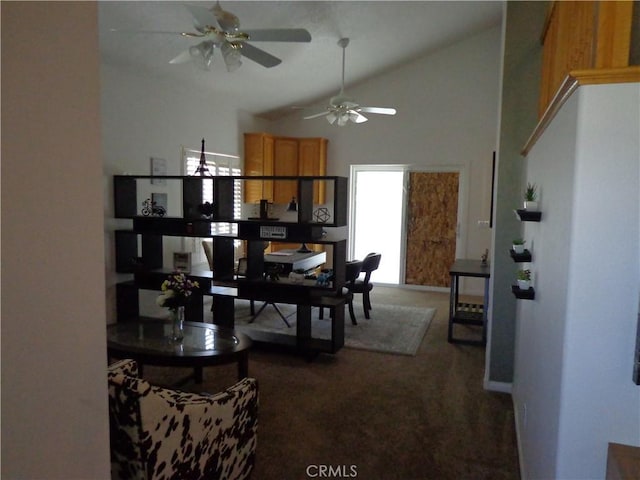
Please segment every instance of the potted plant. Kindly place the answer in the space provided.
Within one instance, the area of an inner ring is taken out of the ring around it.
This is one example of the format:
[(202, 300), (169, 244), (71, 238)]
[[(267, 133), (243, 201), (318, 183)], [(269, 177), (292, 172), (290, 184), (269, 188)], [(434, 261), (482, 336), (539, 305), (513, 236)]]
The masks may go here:
[(535, 210), (538, 208), (537, 199), (537, 185), (534, 183), (528, 183), (526, 189), (524, 193), (524, 210)]
[(526, 242), (525, 240), (521, 238), (516, 238), (518, 239), (514, 239), (512, 243), (513, 243), (512, 248), (515, 254), (520, 254), (524, 253), (524, 246)]
[(518, 288), (522, 290), (527, 290), (530, 288), (531, 276), (531, 271), (528, 269), (522, 269), (517, 271), (517, 280)]

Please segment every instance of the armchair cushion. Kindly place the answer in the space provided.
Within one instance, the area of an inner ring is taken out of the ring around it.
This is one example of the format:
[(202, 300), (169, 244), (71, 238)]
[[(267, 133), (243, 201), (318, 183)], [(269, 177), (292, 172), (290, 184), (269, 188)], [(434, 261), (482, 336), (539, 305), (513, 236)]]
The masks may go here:
[(137, 363), (132, 360), (123, 360), (110, 365), (108, 374), (111, 440), (112, 473), (115, 479), (244, 479), (249, 477), (253, 468), (257, 438), (258, 387), (256, 379), (245, 378), (230, 388), (214, 395), (193, 394), (159, 387), (137, 377)]

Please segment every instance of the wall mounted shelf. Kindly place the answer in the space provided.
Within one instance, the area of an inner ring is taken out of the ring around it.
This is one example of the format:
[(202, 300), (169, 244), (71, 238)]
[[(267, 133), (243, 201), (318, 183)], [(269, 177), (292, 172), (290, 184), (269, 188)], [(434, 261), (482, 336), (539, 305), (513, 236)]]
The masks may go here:
[(520, 221), (539, 222), (541, 221), (542, 211), (535, 211), (520, 209), (514, 211), (517, 217)]
[(527, 249), (524, 250), (523, 253), (517, 253), (512, 249), (510, 249), (510, 255), (514, 262), (519, 263), (527, 262), (531, 262), (532, 260), (532, 256), (529, 250)]
[(512, 293), (514, 294), (516, 298), (521, 299), (531, 300), (535, 299), (535, 291), (533, 287), (528, 288), (530, 289), (524, 290), (520, 289), (517, 285), (512, 285)]

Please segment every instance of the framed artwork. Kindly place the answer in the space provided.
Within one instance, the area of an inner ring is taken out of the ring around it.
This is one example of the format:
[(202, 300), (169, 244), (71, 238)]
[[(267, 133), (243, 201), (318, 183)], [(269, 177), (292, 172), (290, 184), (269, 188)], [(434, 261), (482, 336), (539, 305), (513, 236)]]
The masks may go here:
[(151, 199), (155, 206), (158, 207), (163, 207), (167, 212), (168, 204), (168, 194), (166, 193), (152, 193), (151, 195)]
[(181, 271), (187, 273), (191, 271), (191, 252), (173, 252), (173, 265), (174, 271)]
[(493, 221), (494, 199), (495, 188), (496, 160), (496, 153), (494, 150), (492, 161), (492, 167), (491, 190), (490, 213), (489, 227), (493, 229)]
[[(150, 162), (150, 168), (152, 176), (163, 176), (167, 174), (167, 163), (165, 159), (151, 157)], [(151, 179), (151, 185), (166, 185), (166, 179)]]

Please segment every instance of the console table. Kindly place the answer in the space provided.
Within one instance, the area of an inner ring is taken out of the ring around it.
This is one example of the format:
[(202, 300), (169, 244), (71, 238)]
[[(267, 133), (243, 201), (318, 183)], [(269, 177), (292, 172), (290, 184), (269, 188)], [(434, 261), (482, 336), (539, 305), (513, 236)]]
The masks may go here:
[[(449, 322), (448, 327), (448, 342), (477, 345), (486, 345), (487, 310), (489, 290), (490, 268), (489, 264), (482, 264), (481, 260), (465, 259), (456, 259), (450, 270), (451, 281), (450, 294)], [(459, 277), (471, 277), (484, 278), (485, 280), (483, 304), (464, 303), (459, 301)], [(454, 324), (474, 325), (482, 327), (482, 338), (477, 340), (454, 338)]]

